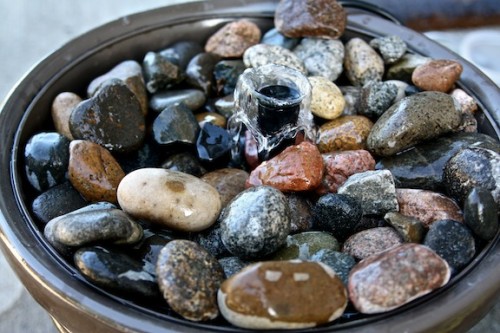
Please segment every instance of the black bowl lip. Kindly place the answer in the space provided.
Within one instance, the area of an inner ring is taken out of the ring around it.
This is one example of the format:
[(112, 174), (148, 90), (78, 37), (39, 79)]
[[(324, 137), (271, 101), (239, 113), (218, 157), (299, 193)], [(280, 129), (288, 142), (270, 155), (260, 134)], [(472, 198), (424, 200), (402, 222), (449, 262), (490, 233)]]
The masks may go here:
[[(19, 195), (20, 186), (17, 163), (19, 138), (19, 130), (25, 122), (26, 115), (19, 123), (11, 150), (7, 156), (2, 149), (1, 167), (8, 165), (10, 172), (10, 181), (2, 181), (0, 204), (1, 211), (0, 220), (0, 242), (12, 263), (20, 266), (42, 285), (50, 289), (54, 295), (70, 306), (77, 307), (81, 310), (93, 313), (94, 317), (112, 327), (141, 331), (145, 330), (174, 329), (181, 331), (213, 330), (234, 331), (230, 328), (225, 328), (194, 324), (173, 318), (167, 327), (163, 318), (145, 318), (145, 314), (120, 305), (92, 289), (81, 291), (82, 285), (78, 279), (68, 279), (68, 272), (60, 266), (54, 268), (54, 258), (58, 258), (41, 240), (42, 235), (30, 220), (28, 210)], [(229, 1), (212, 1), (201, 3), (191, 3), (161, 8), (120, 19), (93, 30), (70, 42), (43, 60), (25, 75), (11, 92), (1, 107), (0, 120), (2, 142), (9, 142), (8, 148), (13, 139), (3, 130), (7, 122), (6, 110), (16, 99), (24, 97), (21, 91), (37, 76), (42, 69), (70, 49), (80, 49), (82, 42), (91, 39), (96, 45), (90, 49), (87, 45), (84, 53), (75, 52), (77, 57), (67, 59), (63, 69), (67, 71), (91, 54), (106, 46), (127, 38), (156, 28), (194, 21), (214, 19), (235, 19), (239, 17), (262, 18), (271, 18), (277, 1), (248, 0), (239, 2)], [(348, 30), (375, 37), (390, 34), (398, 34), (411, 45), (412, 52), (430, 54), (432, 48), (432, 57), (439, 58), (456, 59), (465, 64), (465, 60), (421, 35), (401, 26), (394, 28), (394, 24), (369, 15), (361, 15), (349, 18)], [(467, 63), (461, 78), (462, 88), (479, 99), (484, 110), (493, 111), (491, 114), (485, 113), (498, 137), (500, 133), (498, 129), (500, 103), (492, 103), (499, 95), (498, 89), (487, 77)], [(476, 257), (454, 285), (442, 288), (438, 293), (444, 294), (470, 276), (479, 274), (471, 268), (478, 266), (485, 267), (496, 277), (500, 270), (490, 267), (500, 261), (499, 234), (481, 256)], [(363, 326), (365, 319), (361, 323), (356, 322), (337, 326), (319, 328), (314, 331), (341, 331), (345, 328), (351, 330)], [(368, 321), (368, 325), (377, 326), (383, 318), (388, 325), (394, 312), (390, 312)], [(437, 300), (425, 299), (425, 301), (415, 302), (403, 308), (415, 310)], [(33, 99), (44, 91), (43, 85), (57, 79), (57, 72), (45, 82), (39, 82)], [(500, 287), (500, 286), (480, 285), (483, 292), (490, 292), (497, 295)], [(134, 29), (129, 29), (126, 34), (115, 32), (130, 22), (139, 26)], [(143, 24), (150, 21), (152, 15), (158, 18), (162, 16), (163, 21), (157, 19), (155, 24)], [(33, 250), (37, 246), (44, 247), (46, 253)], [(19, 219), (23, 222), (12, 225), (6, 222)], [(33, 242), (27, 246), (24, 241), (29, 240)], [(107, 36), (106, 42), (101, 39), (102, 35)], [(75, 292), (70, 297), (68, 291)], [(32, 99), (25, 104), (31, 105)], [(15, 207), (19, 211), (12, 211)]]

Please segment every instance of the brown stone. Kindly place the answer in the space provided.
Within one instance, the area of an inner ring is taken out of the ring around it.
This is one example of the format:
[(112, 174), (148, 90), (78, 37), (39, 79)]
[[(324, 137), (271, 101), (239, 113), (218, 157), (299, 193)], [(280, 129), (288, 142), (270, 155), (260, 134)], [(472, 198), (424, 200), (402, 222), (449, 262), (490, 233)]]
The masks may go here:
[(353, 174), (375, 169), (375, 161), (370, 153), (365, 150), (353, 150), (351, 151), (339, 151), (323, 154), (322, 155), (325, 168), (324, 176), (321, 185), (315, 190), (319, 194), (324, 194), (329, 192), (333, 193), (337, 193), (338, 188), (347, 180), (347, 178)]
[(396, 189), (397, 199), (400, 208), (399, 213), (408, 216), (414, 217), (421, 221), (427, 229), (434, 221), (445, 219), (451, 219), (459, 222), (463, 222), (463, 215), (459, 206), (451, 199), (439, 193), (426, 190), (414, 189)]
[(226, 127), (226, 118), (223, 116), (217, 113), (213, 112), (203, 112), (195, 115), (195, 117), (201, 128), (206, 123), (210, 122), (214, 125), (224, 128)]
[(222, 204), (222, 207), (225, 207), (236, 195), (245, 190), (245, 184), (247, 179), (249, 175), (246, 171), (239, 169), (228, 168), (224, 168), (209, 172), (202, 176), (201, 179), (206, 182), (213, 186), (218, 192), (220, 196)]
[(332, 39), (336, 39), (343, 35), (346, 25), (347, 15), (341, 4), (334, 0), (281, 0), (276, 9), (275, 16), (275, 27), (284, 35), (291, 38), (312, 37)]
[(218, 294), (218, 302), (221, 313), (228, 321), (237, 326), (252, 329), (305, 328), (327, 323), (333, 321), (343, 313), (347, 304), (347, 296), (345, 288), (342, 282), (332, 269), (318, 262), (284, 261), (268, 261), (254, 264), (247, 267), (224, 282), (221, 287)]
[(244, 152), (245, 160), (251, 170), (255, 169), (260, 163), (258, 155), (258, 145), (257, 141), (249, 130), (245, 131), (245, 143)]
[(290, 229), (290, 233), (295, 233), (304, 232), (310, 230), (313, 224), (312, 219), (312, 204), (306, 197), (301, 195), (297, 193), (290, 193), (286, 195), (291, 214)]
[(246, 19), (243, 19), (226, 24), (209, 38), (205, 46), (205, 51), (218, 55), (225, 58), (238, 58), (242, 56), (246, 49), (258, 43), (261, 38), (261, 32), (258, 26), (254, 23)]
[(298, 145), (290, 146), (273, 158), (264, 162), (251, 172), (250, 176), (247, 181), (247, 186), (269, 185), (285, 192), (307, 191), (316, 188), (320, 183), (323, 176), (323, 161), (320, 153), (314, 144), (304, 141)]
[(324, 124), (319, 128), (317, 142), (318, 147), (321, 153), (326, 153), (338, 150), (354, 150), (365, 149), (368, 136), (374, 123), (366, 117), (357, 115), (351, 116), (342, 116)]
[(445, 285), (450, 277), (450, 270), (446, 262), (428, 247), (419, 244), (410, 243), (404, 244), (362, 261), (355, 266), (350, 273), (348, 287), (350, 300), (359, 312), (369, 314), (380, 313), (392, 310)]
[(385, 214), (384, 218), (402, 237), (404, 242), (415, 243), (421, 243), (424, 237), (425, 229), (423, 223), (417, 219), (413, 217), (403, 215), (397, 212), (389, 212)]
[(458, 62), (453, 60), (435, 59), (416, 67), (412, 75), (412, 80), (413, 84), (423, 90), (430, 91), (434, 91), (447, 92), (452, 89), (455, 83), (459, 78), (463, 70), (462, 65)]
[(63, 135), (69, 139), (73, 141), (73, 136), (71, 133), (69, 126), (69, 121), (71, 114), (73, 110), (82, 100), (82, 98), (76, 94), (71, 92), (64, 92), (57, 95), (52, 104), (51, 111), (52, 118), (57, 132)]
[(403, 242), (402, 238), (397, 231), (389, 227), (378, 227), (361, 231), (349, 237), (343, 244), (342, 252), (346, 253), (359, 260), (367, 258), (399, 245)]
[(117, 203), (117, 189), (120, 182), (125, 174), (118, 163), (109, 151), (97, 144), (88, 141), (78, 140), (73, 140), (70, 145), (70, 155), (68, 172), (70, 181), (75, 188), (86, 200), (94, 202), (105, 201), (113, 203)]

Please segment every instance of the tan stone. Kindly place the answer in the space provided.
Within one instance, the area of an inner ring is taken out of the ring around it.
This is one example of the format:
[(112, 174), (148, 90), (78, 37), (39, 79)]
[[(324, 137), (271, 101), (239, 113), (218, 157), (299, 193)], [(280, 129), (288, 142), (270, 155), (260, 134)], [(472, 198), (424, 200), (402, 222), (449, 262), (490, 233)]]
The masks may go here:
[(308, 78), (312, 88), (311, 93), (311, 100), (310, 109), (313, 114), (321, 118), (331, 120), (340, 116), (344, 110), (345, 104), (345, 100), (342, 93), (335, 83), (334, 83), (325, 77), (319, 76), (314, 76)]
[(52, 104), (51, 111), (52, 118), (57, 132), (72, 140), (74, 139), (69, 127), (69, 121), (71, 114), (73, 110), (82, 100), (82, 98), (76, 94), (71, 92), (64, 92), (57, 95)]
[(254, 23), (246, 19), (242, 19), (237, 21), (232, 22), (225, 25), (209, 38), (205, 46), (205, 51), (208, 52), (213, 53), (225, 58), (237, 58), (242, 56), (246, 49), (253, 45), (257, 44), (261, 38), (261, 32), (258, 26)]
[(366, 117), (357, 115), (353, 116), (342, 116), (326, 123), (321, 126), (318, 132), (317, 143), (319, 149), (321, 153), (326, 153), (338, 150), (352, 150), (365, 149), (368, 136), (374, 123)]

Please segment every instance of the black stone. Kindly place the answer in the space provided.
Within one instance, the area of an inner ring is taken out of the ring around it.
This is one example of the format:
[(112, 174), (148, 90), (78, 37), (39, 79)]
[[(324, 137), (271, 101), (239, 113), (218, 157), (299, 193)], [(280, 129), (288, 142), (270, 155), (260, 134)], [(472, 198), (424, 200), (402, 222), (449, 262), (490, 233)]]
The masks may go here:
[(336, 274), (343, 282), (347, 286), (348, 281), (349, 273), (356, 263), (356, 261), (353, 257), (346, 253), (336, 251), (329, 249), (323, 249), (311, 256), (311, 260), (320, 262), (327, 265), (334, 270)]
[(157, 91), (166, 90), (178, 84), (183, 81), (185, 77), (179, 67), (159, 54), (154, 52), (148, 52), (145, 56), (142, 65), (144, 77), (146, 84), (146, 89), (152, 94), (156, 93)]
[(185, 153), (180, 153), (169, 156), (161, 165), (162, 168), (178, 171), (190, 174), (199, 177), (206, 173), (206, 170), (201, 164), (197, 157), (192, 154), (188, 152), (183, 152)]
[(239, 77), (243, 72), (246, 68), (242, 60), (222, 60), (215, 65), (214, 70), (214, 77), (216, 81), (217, 89), (217, 93), (220, 95), (225, 96), (233, 93), (237, 83)]
[(201, 90), (195, 89), (182, 89), (180, 90), (171, 90), (157, 93), (152, 96), (150, 100), (149, 105), (151, 109), (157, 112), (162, 112), (166, 108), (178, 104), (182, 103), (191, 110), (195, 111), (202, 107), (206, 100), (205, 94)]
[(39, 220), (45, 224), (54, 218), (71, 212), (86, 206), (88, 203), (69, 182), (65, 182), (65, 183), (52, 187), (35, 198), (32, 204), (32, 209), (34, 214)]
[(67, 179), (67, 174), (69, 159), (69, 146), (70, 142), (67, 138), (57, 132), (38, 133), (31, 138), (25, 146), (24, 157), (26, 175), (29, 182), (37, 191), (44, 191), (56, 185), (64, 183)]
[(194, 239), (194, 241), (204, 248), (210, 254), (217, 258), (224, 256), (231, 255), (227, 249), (224, 245), (221, 238), (221, 232), (220, 225), (218, 222), (216, 225), (207, 230), (197, 234)]
[(194, 87), (200, 89), (208, 96), (212, 96), (216, 92), (216, 88), (214, 76), (214, 72), (215, 64), (220, 61), (220, 57), (212, 53), (200, 53), (191, 59), (186, 69), (187, 82)]
[(158, 148), (157, 146), (150, 142), (149, 138), (141, 147), (139, 150), (126, 154), (117, 154), (114, 156), (126, 174), (138, 169), (145, 168), (156, 168), (160, 165), (162, 152)]
[(145, 120), (141, 110), (140, 104), (137, 98), (122, 81), (116, 80), (113, 84), (108, 84), (104, 86), (91, 98), (82, 102), (76, 106), (71, 115), (69, 122), (71, 132), (75, 139), (87, 140), (98, 144), (113, 152), (131, 152), (139, 149), (142, 145), (145, 135)]
[(205, 123), (200, 132), (196, 144), (199, 158), (202, 162), (224, 166), (230, 161), (231, 139), (227, 130), (218, 126), (209, 123)]
[(237, 273), (243, 269), (246, 265), (240, 258), (233, 256), (231, 257), (227, 257), (219, 259), (218, 261), (222, 268), (223, 268), (225, 277), (226, 279)]
[(476, 251), (474, 238), (470, 230), (462, 223), (452, 220), (440, 220), (431, 224), (430, 228), (425, 237), (423, 244), (427, 246), (433, 250), (447, 262), (450, 267), (452, 274), (456, 273), (470, 262), (474, 256)]
[(75, 254), (74, 259), (75, 265), (83, 276), (92, 283), (109, 291), (118, 293), (129, 298), (134, 298), (138, 297), (143, 299), (156, 298), (160, 296), (159, 289), (154, 275), (149, 272), (144, 270), (142, 263), (133, 259), (125, 254), (113, 249), (108, 249), (97, 246), (79, 249)]
[(143, 229), (144, 234), (143, 238), (139, 243), (132, 246), (130, 250), (126, 250), (126, 254), (139, 261), (143, 263), (143, 267), (148, 271), (150, 271), (154, 274), (156, 264), (160, 252), (163, 247), (175, 238), (173, 234), (166, 231), (155, 230), (147, 229)]
[(160, 56), (177, 66), (183, 71), (185, 70), (188, 64), (193, 57), (199, 53), (203, 52), (203, 49), (199, 43), (192, 41), (180, 41), (171, 45), (167, 48), (159, 52)]
[(355, 228), (362, 216), (362, 210), (359, 202), (353, 198), (345, 195), (329, 193), (319, 198), (312, 210), (313, 226), (315, 229), (322, 230), (332, 233), (334, 237), (341, 241), (343, 241), (356, 232)]
[(153, 136), (156, 143), (160, 145), (172, 146), (173, 145), (194, 145), (198, 136), (199, 128), (198, 122), (190, 109), (181, 103), (182, 104), (173, 105), (168, 107), (160, 113), (153, 123)]
[(285, 36), (279, 32), (276, 28), (272, 28), (263, 35), (261, 42), (262, 44), (275, 45), (277, 45), (285, 48), (291, 50), (297, 46), (300, 40), (301, 39), (295, 38), (290, 38)]
[(464, 204), (464, 219), (466, 224), (473, 232), (477, 236), (484, 240), (490, 240), (494, 238), (498, 229), (498, 223), (497, 206), (490, 192), (482, 188), (473, 188), (467, 197)]

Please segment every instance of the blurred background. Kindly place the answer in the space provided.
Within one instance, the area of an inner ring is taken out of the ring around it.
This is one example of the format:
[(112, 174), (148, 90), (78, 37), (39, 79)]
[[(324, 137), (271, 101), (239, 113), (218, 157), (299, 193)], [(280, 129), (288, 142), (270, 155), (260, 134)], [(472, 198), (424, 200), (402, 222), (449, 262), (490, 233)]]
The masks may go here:
[[(193, 0), (87, 0), (83, 1), (57, 0), (32, 1), (28, 0), (0, 0), (0, 101), (7, 97), (9, 91), (23, 75), (40, 60), (71, 39), (106, 22), (137, 12)], [(389, 0), (365, 1), (389, 12), (407, 26), (424, 33), (429, 37), (441, 43), (473, 63), (500, 86), (500, 0), (425, 0), (413, 1)], [(24, 289), (0, 252), (0, 333), (52, 333), (57, 331), (50, 318)], [(500, 332), (500, 303), (470, 331), (471, 333)]]

